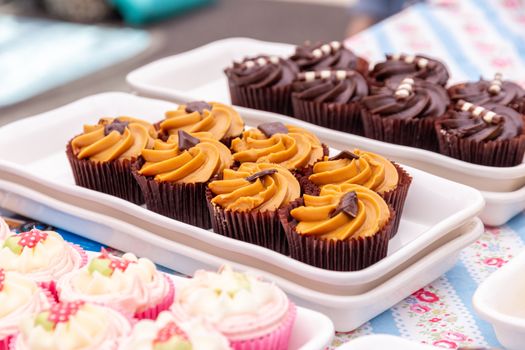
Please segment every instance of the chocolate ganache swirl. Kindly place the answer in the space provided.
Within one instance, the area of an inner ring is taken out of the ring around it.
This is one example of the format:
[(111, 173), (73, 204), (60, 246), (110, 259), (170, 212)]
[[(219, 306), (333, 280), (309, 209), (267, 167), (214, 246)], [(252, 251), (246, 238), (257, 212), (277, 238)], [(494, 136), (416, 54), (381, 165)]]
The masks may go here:
[(402, 80), (398, 78), (388, 81), (384, 87), (373, 89), (372, 94), (362, 99), (363, 105), (374, 115), (378, 115), (385, 118), (398, 119), (413, 119), (431, 117), (438, 117), (444, 114), (449, 103), (449, 99), (445, 89), (441, 86), (424, 80), (418, 79), (406, 78)]
[(391, 54), (386, 54), (386, 61), (376, 64), (370, 73), (370, 76), (378, 82), (382, 83), (389, 79), (397, 77), (398, 78), (410, 77), (422, 79), (429, 82), (445, 86), (449, 78), (449, 74), (445, 65), (436, 59), (421, 55)]
[(477, 106), (467, 102), (461, 101), (453, 109), (449, 111), (439, 123), (441, 133), (455, 136), (464, 139), (483, 142), (492, 141), (508, 140), (524, 134), (524, 116), (511, 108), (494, 103), (485, 104), (483, 107)]
[(512, 103), (521, 98), (525, 98), (525, 90), (516, 83), (506, 80), (502, 80), (501, 74), (497, 73), (492, 81), (485, 80), (481, 78), (479, 81), (462, 83), (451, 86), (448, 90), (449, 96), (454, 103), (460, 100), (464, 100), (473, 104), (482, 105), (489, 103), (496, 103), (512, 107)]
[(314, 44), (307, 42), (300, 46), (297, 46), (295, 52), (289, 59), (296, 63), (301, 71), (330, 70), (346, 70), (351, 69), (366, 73), (368, 69), (368, 62), (350, 50), (344, 47), (342, 43), (337, 41), (333, 41), (329, 43), (318, 42)]
[(299, 73), (293, 85), (294, 96), (303, 100), (313, 101), (323, 103), (337, 103), (341, 104), (348, 103), (358, 100), (363, 97), (368, 95), (368, 86), (364, 77), (356, 71), (347, 70), (327, 71), (323, 71)]
[(285, 86), (291, 84), (294, 79), (298, 69), (296, 65), (292, 61), (274, 56), (260, 55), (256, 57), (246, 58), (241, 62), (234, 62), (232, 66), (223, 70), (229, 79), (230, 83), (239, 86), (248, 86), (252, 88), (267, 88)]

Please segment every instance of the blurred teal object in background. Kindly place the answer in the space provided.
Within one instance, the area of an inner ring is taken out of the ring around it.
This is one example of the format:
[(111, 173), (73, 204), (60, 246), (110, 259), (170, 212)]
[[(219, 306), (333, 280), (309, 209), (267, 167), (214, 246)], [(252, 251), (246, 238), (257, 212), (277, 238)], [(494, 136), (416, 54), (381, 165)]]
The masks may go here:
[(184, 13), (195, 8), (213, 3), (215, 0), (109, 0), (117, 9), (123, 17), (126, 22), (130, 24), (139, 25), (165, 19), (174, 16)]

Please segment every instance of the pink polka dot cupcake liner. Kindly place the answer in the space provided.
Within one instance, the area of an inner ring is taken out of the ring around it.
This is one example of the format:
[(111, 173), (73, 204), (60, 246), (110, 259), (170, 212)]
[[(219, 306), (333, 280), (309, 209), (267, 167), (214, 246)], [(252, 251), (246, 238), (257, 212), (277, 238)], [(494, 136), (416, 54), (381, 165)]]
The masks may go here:
[(291, 336), (292, 331), (296, 318), (297, 312), (296, 307), (291, 301), (286, 318), (280, 326), (276, 330), (269, 334), (262, 337), (250, 340), (234, 341), (230, 341), (231, 348), (234, 350), (266, 350), (270, 349), (275, 350), (287, 350)]
[(148, 308), (140, 312), (135, 313), (134, 317), (139, 320), (146, 319), (150, 319), (155, 320), (162, 311), (169, 310), (172, 305), (174, 301), (175, 295), (175, 287), (173, 282), (171, 278), (166, 275), (162, 276), (165, 278), (169, 286), (168, 292), (164, 298), (156, 305)]

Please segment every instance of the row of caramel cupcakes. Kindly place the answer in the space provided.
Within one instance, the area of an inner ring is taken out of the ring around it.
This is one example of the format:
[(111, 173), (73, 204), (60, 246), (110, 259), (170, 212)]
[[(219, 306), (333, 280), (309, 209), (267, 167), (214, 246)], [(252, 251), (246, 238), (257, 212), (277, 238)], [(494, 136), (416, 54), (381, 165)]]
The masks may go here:
[[(145, 203), (148, 209), (171, 218), (206, 229), (212, 228), (216, 233), (267, 248), (312, 265), (333, 270), (359, 270), (385, 257), (388, 240), (396, 234), (411, 181), (410, 175), (400, 166), (379, 155), (357, 149), (344, 151), (330, 158), (328, 148), (313, 134), (305, 129), (277, 122), (261, 124), (254, 128), (243, 131), (242, 119), (232, 108), (218, 103), (192, 102), (166, 113), (166, 120), (153, 125), (130, 117), (102, 118), (97, 126), (84, 126), (84, 133), (72, 139), (68, 145), (67, 152), (77, 185), (114, 195), (138, 204)], [(377, 248), (364, 255), (358, 249), (371, 245), (369, 241), (377, 242)], [(303, 226), (295, 223), (316, 217), (309, 229), (303, 230)], [(223, 125), (225, 119), (236, 122), (240, 127), (231, 132), (233, 124)], [(318, 242), (331, 247), (346, 246), (331, 253)], [(356, 211), (338, 210), (339, 206), (353, 205)], [(351, 258), (328, 260), (320, 257), (346, 256)], [(299, 214), (303, 211), (320, 213), (312, 216)], [(354, 193), (352, 203), (347, 205), (349, 192)], [(294, 209), (300, 201), (303, 206), (316, 208)], [(223, 116), (227, 109), (230, 114), (230, 119)], [(216, 108), (220, 110), (214, 122)]]
[[(128, 253), (118, 256), (103, 250), (99, 253), (90, 252), (89, 259), (79, 246), (72, 252), (67, 242), (56, 231), (32, 229), (26, 232), (6, 232), (0, 239), (0, 350), (81, 350), (136, 350), (175, 350), (287, 349), (296, 317), (296, 307), (279, 287), (250, 273), (237, 272), (226, 266), (215, 272), (199, 270), (191, 279), (182, 279), (175, 284), (172, 276), (158, 270), (150, 260)], [(63, 260), (65, 255), (82, 262), (56, 268), (56, 262)], [(48, 283), (42, 281), (53, 281), (53, 287)]]
[[(465, 161), (482, 165), (506, 167), (521, 164), (525, 153), (525, 90), (515, 82), (504, 80), (501, 74), (496, 73), (493, 79), (461, 83), (446, 87), (449, 77), (446, 65), (438, 59), (422, 55), (396, 54), (387, 54), (384, 61), (376, 63), (369, 68), (369, 63), (339, 42), (321, 43), (307, 43), (297, 46), (294, 53), (288, 57), (261, 55), (246, 58), (227, 67), (224, 71), (228, 79), (230, 94), (233, 104), (288, 115), (318, 125), (386, 142), (420, 148), (436, 152)], [(465, 115), (461, 111), (464, 102), (475, 104), (473, 108), (484, 108), (501, 116), (496, 122), (472, 113)]]

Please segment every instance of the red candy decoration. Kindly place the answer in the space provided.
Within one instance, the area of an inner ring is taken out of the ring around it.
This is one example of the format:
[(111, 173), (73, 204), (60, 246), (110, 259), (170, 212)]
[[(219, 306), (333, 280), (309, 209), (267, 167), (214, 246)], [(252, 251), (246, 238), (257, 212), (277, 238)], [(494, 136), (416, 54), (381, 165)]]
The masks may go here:
[(117, 268), (124, 272), (132, 261), (126, 260), (127, 259), (122, 259), (111, 256), (105, 248), (101, 248), (101, 255), (100, 253), (99, 259), (107, 259), (111, 261), (109, 266), (114, 272)]
[(5, 276), (6, 278), (5, 274), (5, 270), (0, 268), (0, 291), (2, 291), (4, 286)]
[(82, 301), (75, 301), (73, 302), (61, 302), (56, 304), (51, 307), (50, 312), (48, 319), (49, 321), (56, 325), (61, 322), (68, 322), (70, 318), (76, 314), (81, 306), (86, 302)]
[(33, 229), (31, 230), (26, 232), (22, 232), (17, 235), (21, 238), (18, 242), (18, 245), (29, 248), (35, 248), (35, 246), (41, 241), (45, 241), (49, 235), (45, 232), (41, 231), (37, 229)]
[(159, 343), (168, 342), (173, 336), (177, 336), (185, 340), (189, 339), (188, 338), (185, 332), (176, 325), (175, 322), (170, 322), (167, 324), (161, 329), (159, 331), (156, 338), (155, 337), (154, 343)]

